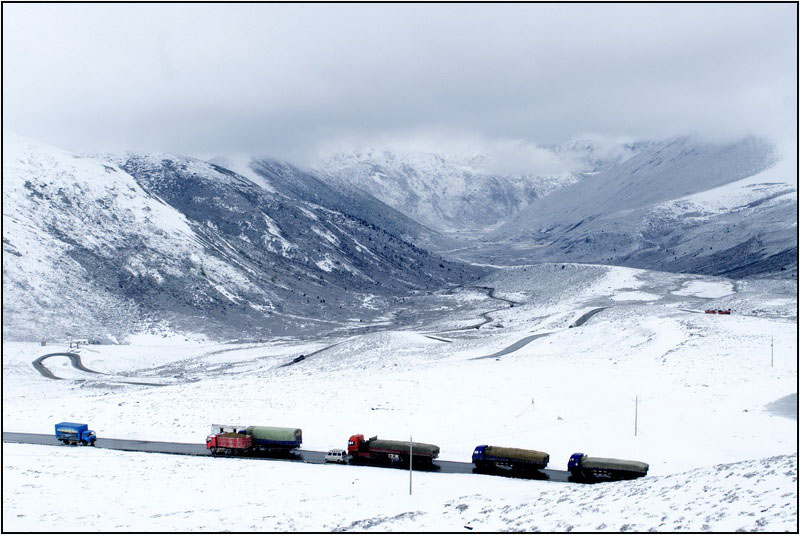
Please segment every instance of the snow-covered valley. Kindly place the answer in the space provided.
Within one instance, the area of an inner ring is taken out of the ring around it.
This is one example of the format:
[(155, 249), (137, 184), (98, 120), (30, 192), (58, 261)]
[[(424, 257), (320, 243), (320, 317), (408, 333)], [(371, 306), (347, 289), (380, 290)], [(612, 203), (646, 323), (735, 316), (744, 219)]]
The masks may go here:
[(2, 532), (798, 532), (798, 310), (797, 2), (529, 3), (178, 3), (3, 2), (2, 260)]
[[(39, 356), (68, 347), (3, 341), (3, 431), (50, 433), (57, 420), (86, 421), (103, 437), (202, 443), (211, 422), (297, 426), (304, 431), (303, 449), (320, 450), (343, 446), (354, 432), (439, 444), (441, 460), (468, 461), (476, 444), (506, 445), (549, 452), (552, 467), (563, 470), (571, 452), (642, 460), (651, 464), (648, 476), (639, 480), (589, 486), (466, 474), (414, 473), (414, 495), (409, 497), (407, 472), (366, 467), (341, 467), (4, 444), (4, 529), (78, 529), (85, 522), (106, 530), (521, 530), (646, 530), (777, 531), (797, 529), (797, 290), (795, 281), (740, 280), (580, 264), (545, 264), (499, 270), (472, 285), (415, 298), (442, 304), (441, 315), (421, 317), (418, 325), (398, 330), (390, 325), (364, 335), (277, 339), (243, 344), (225, 344), (186, 336), (137, 338), (128, 345), (87, 345), (78, 350), (86, 368), (110, 375), (83, 374), (55, 356), (44, 363), (61, 381), (42, 377), (30, 363)], [(500, 356), (492, 356), (534, 334), (546, 334)], [(703, 314), (705, 308), (733, 308), (731, 316)], [(85, 482), (66, 493), (66, 481)], [(293, 365), (282, 366), (301, 354), (309, 356)], [(132, 385), (130, 381), (159, 383), (163, 386)], [(570, 328), (592, 311), (585, 323)]]

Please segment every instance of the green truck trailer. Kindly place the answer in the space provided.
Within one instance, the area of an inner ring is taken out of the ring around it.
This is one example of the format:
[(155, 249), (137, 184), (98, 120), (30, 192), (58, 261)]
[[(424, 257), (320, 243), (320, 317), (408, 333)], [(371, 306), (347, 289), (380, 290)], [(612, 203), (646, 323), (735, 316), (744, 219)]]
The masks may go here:
[(568, 470), (571, 474), (572, 478), (578, 480), (595, 480), (600, 478), (615, 479), (632, 479), (645, 476), (649, 469), (649, 464), (638, 461), (596, 457), (590, 457), (582, 453), (574, 453), (570, 458), (568, 464)]
[(486, 445), (478, 445), (474, 450), (472, 456), (473, 463), (478, 471), (491, 471), (497, 469), (521, 473), (538, 471), (546, 467), (549, 462), (550, 455), (542, 451)]

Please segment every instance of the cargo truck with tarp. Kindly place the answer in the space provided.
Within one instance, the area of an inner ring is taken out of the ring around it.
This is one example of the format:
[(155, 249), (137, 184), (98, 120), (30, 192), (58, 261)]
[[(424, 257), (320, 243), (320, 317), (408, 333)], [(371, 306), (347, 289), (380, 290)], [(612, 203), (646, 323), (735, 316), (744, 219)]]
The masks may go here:
[(440, 449), (437, 445), (418, 442), (378, 439), (377, 435), (365, 440), (363, 433), (349, 437), (347, 451), (351, 458), (351, 462), (370, 461), (386, 463), (397, 462), (407, 465), (411, 462), (422, 466), (431, 465), (433, 460), (438, 457)]
[(55, 425), (55, 435), (58, 441), (64, 444), (78, 445), (78, 444), (94, 446), (96, 441), (96, 436), (95, 431), (88, 429), (88, 424), (68, 422), (62, 422)]
[(568, 469), (573, 479), (588, 481), (596, 480), (600, 478), (615, 479), (632, 479), (645, 476), (650, 466), (646, 463), (637, 461), (595, 457), (590, 457), (582, 453), (574, 453), (570, 458), (568, 462)]
[(546, 467), (549, 462), (549, 454), (534, 450), (486, 445), (479, 445), (473, 450), (472, 461), (477, 471), (481, 472), (502, 471), (508, 471), (521, 474), (528, 473), (534, 473)]
[(212, 455), (245, 455), (268, 454), (275, 455), (286, 454), (299, 447), (302, 443), (302, 430), (297, 428), (272, 427), (268, 426), (243, 426), (221, 425), (214, 424), (206, 440), (206, 447), (211, 451)]

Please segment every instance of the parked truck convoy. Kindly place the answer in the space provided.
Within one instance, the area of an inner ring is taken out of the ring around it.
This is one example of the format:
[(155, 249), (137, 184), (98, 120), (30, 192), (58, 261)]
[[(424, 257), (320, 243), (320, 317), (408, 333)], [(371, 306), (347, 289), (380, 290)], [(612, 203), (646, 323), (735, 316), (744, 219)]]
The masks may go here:
[(95, 431), (88, 429), (88, 424), (68, 422), (62, 422), (55, 425), (55, 435), (58, 441), (64, 444), (78, 445), (76, 444), (95, 446), (96, 438)]
[(260, 454), (273, 455), (287, 454), (302, 445), (302, 429), (292, 428), (260, 426), (236, 426), (215, 424), (206, 440), (206, 447), (211, 451), (212, 455), (256, 455)]
[(520, 474), (531, 474), (546, 467), (549, 462), (549, 454), (534, 450), (483, 445), (479, 445), (473, 450), (472, 461), (478, 471), (487, 472), (497, 470), (505, 470)]
[(632, 479), (645, 476), (649, 468), (649, 464), (638, 461), (594, 457), (589, 457), (582, 453), (573, 453), (568, 462), (568, 470), (574, 479), (579, 480), (597, 480), (598, 478), (619, 479)]
[(407, 465), (411, 459), (412, 464), (426, 466), (431, 465), (433, 460), (438, 457), (440, 449), (437, 445), (418, 442), (387, 440), (375, 436), (365, 440), (363, 433), (349, 437), (347, 450), (351, 457), (351, 462), (370, 461), (387, 463), (394, 461)]

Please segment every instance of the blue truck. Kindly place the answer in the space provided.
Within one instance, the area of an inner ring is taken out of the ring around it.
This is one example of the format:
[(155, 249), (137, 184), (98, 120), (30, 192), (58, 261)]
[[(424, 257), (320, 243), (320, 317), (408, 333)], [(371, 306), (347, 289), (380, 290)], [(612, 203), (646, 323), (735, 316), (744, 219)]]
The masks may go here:
[(62, 422), (55, 425), (55, 433), (57, 440), (63, 444), (77, 445), (78, 444), (95, 446), (96, 438), (95, 431), (88, 429), (88, 424), (68, 422)]

